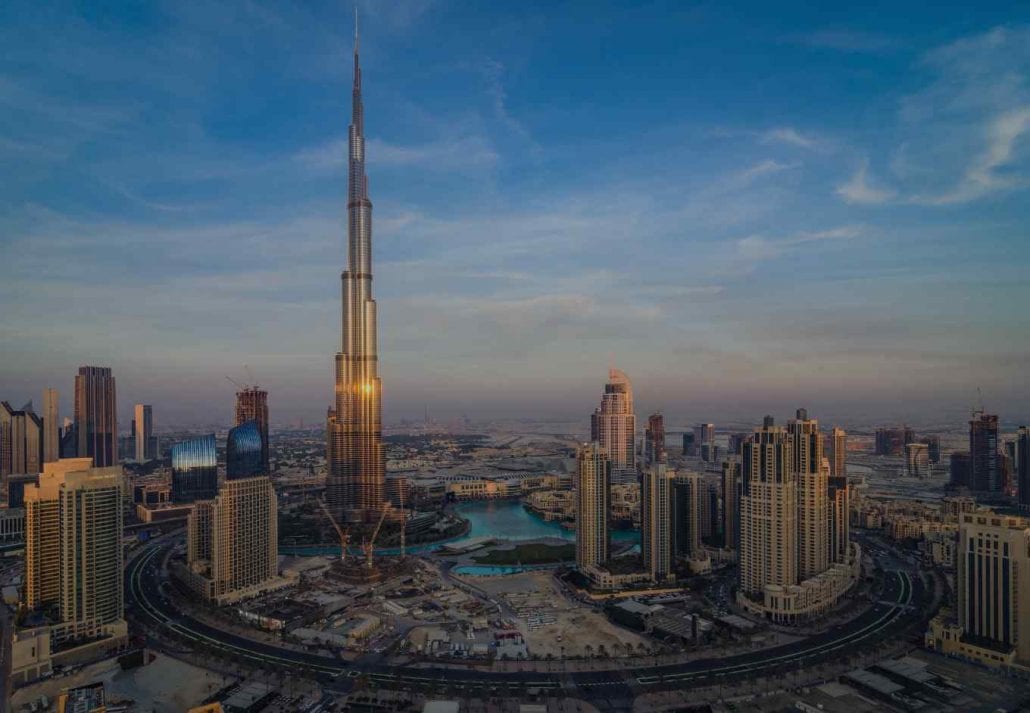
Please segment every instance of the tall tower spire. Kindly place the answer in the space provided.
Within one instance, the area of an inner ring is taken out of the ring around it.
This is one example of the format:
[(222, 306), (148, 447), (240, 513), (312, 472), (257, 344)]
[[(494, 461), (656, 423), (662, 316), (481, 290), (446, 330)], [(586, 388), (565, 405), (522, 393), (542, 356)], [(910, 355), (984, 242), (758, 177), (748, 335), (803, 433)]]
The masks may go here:
[(385, 463), (381, 432), (381, 383), (378, 373), (376, 304), (372, 292), (372, 210), (365, 167), (364, 121), (357, 13), (355, 8), (354, 75), (352, 93), (352, 119), (349, 127), (347, 263), (342, 276), (342, 349), (336, 356), (335, 406), (329, 410), (327, 426), (327, 468), (326, 499), (335, 516), (352, 520), (366, 519), (382, 509), (385, 480)]

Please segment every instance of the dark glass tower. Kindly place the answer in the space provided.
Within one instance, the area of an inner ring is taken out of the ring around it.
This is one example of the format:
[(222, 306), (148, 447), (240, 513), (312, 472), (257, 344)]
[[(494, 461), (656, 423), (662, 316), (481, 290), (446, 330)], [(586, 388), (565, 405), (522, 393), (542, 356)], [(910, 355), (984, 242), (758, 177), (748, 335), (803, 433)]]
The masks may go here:
[(260, 427), (257, 421), (251, 420), (243, 423), (230, 430), (227, 438), (226, 457), (226, 477), (230, 480), (262, 476), (268, 474), (263, 465), (263, 442)]
[(172, 477), (172, 501), (177, 502), (189, 502), (213, 498), (217, 493), (218, 480), (216, 443), (214, 433), (174, 444), (171, 449)]
[(118, 463), (116, 397), (115, 380), (109, 367), (84, 366), (80, 368), (75, 380), (74, 416), (77, 438), (77, 456), (82, 457), (92, 457), (95, 467), (106, 467)]
[(236, 393), (235, 421), (234, 425), (239, 426), (249, 421), (255, 421), (261, 437), (261, 448), (262, 474), (266, 475), (270, 474), (269, 441), (269, 425), (268, 392), (256, 386), (249, 386)]
[(327, 413), (327, 463), (326, 500), (334, 515), (351, 520), (367, 519), (384, 505), (385, 457), (381, 431), (381, 381), (378, 374), (376, 305), (372, 289), (372, 209), (365, 170), (365, 147), (358, 38), (355, 27), (354, 70), (352, 97), (352, 119), (349, 129), (348, 216), (348, 245), (347, 268), (342, 274), (342, 348), (335, 358), (335, 404)]
[(998, 447), (998, 416), (975, 411), (969, 425), (970, 480), (969, 487), (976, 492), (1000, 492), (1003, 486), (999, 464)]

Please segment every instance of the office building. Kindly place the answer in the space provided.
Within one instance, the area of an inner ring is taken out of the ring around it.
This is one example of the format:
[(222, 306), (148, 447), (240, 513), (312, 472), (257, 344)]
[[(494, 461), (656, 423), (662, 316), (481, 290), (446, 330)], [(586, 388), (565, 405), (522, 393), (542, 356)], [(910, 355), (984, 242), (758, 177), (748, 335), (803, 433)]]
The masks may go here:
[(920, 442), (926, 445), (928, 449), (928, 457), (929, 463), (935, 465), (941, 463), (941, 452), (940, 437), (936, 435), (931, 435), (920, 438)]
[(1017, 475), (1017, 500), (1021, 510), (1030, 511), (1030, 429), (1026, 426), (1021, 426), (1018, 431), (1015, 447), (1015, 467)]
[(177, 503), (184, 503), (213, 498), (217, 494), (218, 484), (217, 457), (216, 443), (214, 433), (174, 444), (171, 449), (172, 483), (172, 500)]
[(968, 451), (955, 451), (950, 454), (949, 461), (949, 475), (950, 473), (949, 487), (954, 488), (968, 488), (970, 483), (970, 455)]
[(123, 515), (121, 470), (118, 466), (95, 468), (90, 457), (61, 460), (46, 464), (38, 484), (25, 490), (26, 532), (25, 605), (32, 610), (56, 609), (60, 616), (51, 628), (51, 640), (56, 642), (104, 636), (124, 635), (123, 563), (122, 544)]
[(701, 555), (701, 519), (703, 486), (700, 474), (693, 472), (680, 472), (674, 477), (672, 485), (672, 537), (673, 557), (678, 560), (693, 560)]
[(827, 473), (823, 468), (822, 436), (817, 420), (808, 418), (806, 409), (798, 409), (794, 420), (787, 424), (787, 435), (791, 442), (790, 446), (791, 460), (790, 470), (797, 483), (798, 505), (798, 532), (797, 536), (798, 556), (798, 578), (802, 580), (812, 577), (826, 570), (829, 563), (829, 551), (827, 537), (827, 527), (829, 520)]
[(665, 463), (666, 459), (664, 419), (661, 413), (655, 413), (650, 416), (648, 420), (648, 426), (645, 432), (644, 446), (645, 450), (644, 457), (645, 467), (658, 463)]
[(714, 424), (708, 423), (695, 425), (694, 429), (695, 451), (704, 462), (715, 462), (717, 459), (717, 450), (715, 444), (715, 429)]
[(59, 441), (60, 459), (71, 458), (77, 457), (78, 451), (78, 433), (74, 421), (68, 418), (63, 418), (63, 426), (59, 434)]
[[(741, 482), (741, 466), (740, 455), (723, 460), (721, 477), (722, 493), (723, 547), (730, 550), (736, 550), (739, 542), (740, 530), (739, 504)], [(744, 441), (741, 446), (742, 453)]]
[(256, 423), (261, 437), (261, 470), (262, 474), (270, 474), (269, 438), (269, 425), (268, 392), (255, 386), (242, 389), (236, 394), (235, 417), (234, 426), (239, 426), (247, 422), (252, 421)]
[(629, 379), (622, 371), (613, 368), (609, 372), (609, 379), (605, 386), (600, 405), (591, 416), (591, 437), (608, 456), (611, 466), (612, 479), (614, 483), (636, 482), (635, 461), (635, 449), (636, 421), (634, 411), (632, 386)]
[(752, 599), (760, 600), (767, 585), (792, 585), (797, 583), (798, 497), (797, 478), (792, 468), (793, 461), (792, 442), (785, 429), (776, 426), (772, 417), (766, 416), (763, 424), (743, 446), (741, 465), (742, 488), (740, 509), (739, 584), (741, 593)]
[(135, 460), (140, 463), (154, 460), (158, 457), (157, 450), (157, 442), (153, 432), (153, 411), (151, 405), (143, 404), (136, 404), (134, 410), (134, 426), (133, 430), (134, 440)]
[(609, 523), (611, 503), (611, 464), (604, 449), (596, 443), (583, 444), (579, 447), (577, 456), (576, 499), (576, 566), (581, 569), (603, 565), (608, 561), (610, 552), (610, 538)]
[(742, 444), (746, 441), (750, 434), (746, 433), (731, 433), (728, 438), (728, 451), (727, 455), (731, 457), (740, 456), (742, 449)]
[(685, 456), (692, 457), (696, 455), (696, 446), (694, 433), (692, 432), (685, 432), (682, 437), (682, 455)]
[(52, 388), (46, 388), (43, 394), (43, 415), (42, 419), (43, 427), (43, 463), (58, 461), (60, 457), (59, 424), (59, 396), (57, 390)]
[(260, 426), (257, 421), (251, 420), (238, 425), (229, 431), (226, 446), (226, 476), (229, 480), (255, 477), (268, 474), (264, 469), (263, 456), (264, 452)]
[(31, 400), (20, 409), (15, 410), (6, 402), (0, 402), (0, 461), (2, 474), (37, 474), (41, 472), (43, 463), (44, 431), (43, 422), (34, 412)]
[(977, 492), (992, 493), (1002, 492), (1003, 486), (998, 455), (998, 416), (975, 410), (969, 423), (969, 453), (970, 459), (969, 488)]
[(115, 379), (109, 367), (81, 366), (75, 379), (74, 416), (77, 438), (77, 456), (92, 458), (96, 467), (100, 468), (118, 464), (116, 389)]
[(1003, 516), (988, 512), (966, 513), (961, 517), (957, 568), (958, 622), (967, 640), (1002, 654), (1014, 654), (1017, 661), (1030, 664), (1030, 522), (1023, 518)]
[(257, 594), (274, 586), (277, 581), (277, 501), (274, 488), (268, 476), (226, 481), (212, 500), (196, 501), (188, 517), (187, 536), (187, 581), (194, 590), (206, 599), (222, 604)]
[(847, 476), (829, 476), (828, 481), (828, 500), (830, 516), (829, 525), (829, 560), (831, 564), (838, 563), (847, 563), (849, 554), (850, 532), (849, 514), (850, 502), (850, 491)]
[(674, 472), (667, 469), (664, 463), (656, 462), (643, 474), (641, 512), (641, 549), (645, 568), (655, 582), (664, 582), (672, 576), (673, 547), (672, 542), (672, 508)]
[(847, 434), (845, 430), (835, 426), (831, 431), (830, 438), (830, 452), (829, 456), (830, 464), (830, 475), (840, 477), (846, 476), (847, 438)]
[(372, 289), (372, 209), (365, 170), (365, 144), (360, 62), (356, 40), (354, 51), (354, 71), (352, 95), (352, 117), (349, 129), (348, 220), (348, 249), (347, 268), (342, 274), (342, 290), (343, 334), (341, 351), (335, 357), (336, 384), (334, 405), (327, 413), (327, 464), (326, 500), (337, 517), (355, 520), (369, 519), (385, 505), (385, 455), (382, 440), (382, 385), (378, 370), (377, 312)]
[(915, 435), (912, 429), (906, 426), (899, 427), (889, 427), (877, 429), (875, 436), (875, 454), (882, 456), (905, 456), (905, 445), (915, 441)]
[(929, 455), (929, 450), (927, 445), (923, 443), (911, 443), (906, 445), (906, 474), (908, 477), (923, 478), (927, 478), (930, 476)]

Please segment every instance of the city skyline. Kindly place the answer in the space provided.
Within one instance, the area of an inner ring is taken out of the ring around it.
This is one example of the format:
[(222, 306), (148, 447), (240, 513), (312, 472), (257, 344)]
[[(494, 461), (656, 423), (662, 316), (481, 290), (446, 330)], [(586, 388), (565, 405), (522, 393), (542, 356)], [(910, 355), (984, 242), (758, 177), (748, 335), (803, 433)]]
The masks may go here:
[[(1003, 8), (940, 14), (931, 28), (912, 27), (913, 6), (891, 6), (872, 28), (861, 17), (787, 12), (783, 21), (756, 9), (744, 20), (729, 10), (635, 11), (615, 5), (588, 23), (584, 6), (466, 9), (432, 3), (362, 6), (370, 100), (370, 160), (378, 201), (376, 254), (387, 421), (433, 414), (489, 418), (541, 414), (573, 420), (592, 399), (609, 356), (633, 378), (641, 411), (756, 420), (803, 402), (826, 420), (964, 420), (980, 386), (988, 409), (1010, 423), (1028, 418), (1021, 368), (1028, 355), (1024, 241), (1029, 29)], [(225, 377), (249, 363), (272, 396), (274, 422), (318, 422), (327, 403), (325, 358), (337, 340), (334, 278), (346, 208), (343, 103), (348, 78), (349, 8), (322, 7), (285, 16), (233, 6), (215, 11), (188, 4), (123, 16), (5, 7), (2, 35), (13, 59), (0, 91), (9, 119), (0, 161), (13, 177), (1, 202), (6, 260), (0, 275), (7, 312), (0, 334), (10, 350), (0, 387), (17, 404), (51, 385), (70, 395), (69, 374), (82, 363), (109, 365), (119, 377), (122, 415), (136, 402), (156, 403), (163, 424), (229, 423)], [(81, 310), (111, 315), (102, 331)], [(46, 310), (53, 324), (40, 330), (35, 310)], [(157, 118), (141, 105), (150, 101), (169, 111)], [(147, 170), (156, 160), (164, 167), (160, 181)], [(645, 333), (656, 348), (638, 348)]]

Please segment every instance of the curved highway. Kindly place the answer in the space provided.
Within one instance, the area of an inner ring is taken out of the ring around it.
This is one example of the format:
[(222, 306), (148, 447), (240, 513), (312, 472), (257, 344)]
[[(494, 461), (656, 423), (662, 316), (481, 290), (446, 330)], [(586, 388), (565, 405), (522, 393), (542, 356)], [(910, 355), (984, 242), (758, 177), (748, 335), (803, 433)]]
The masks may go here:
[(855, 653), (881, 641), (922, 618), (927, 598), (921, 579), (903, 570), (890, 571), (881, 600), (853, 620), (792, 644), (715, 659), (701, 659), (680, 663), (594, 671), (529, 671), (505, 672), (447, 667), (397, 667), (379, 663), (345, 662), (329, 656), (292, 650), (220, 630), (181, 611), (161, 592), (162, 562), (173, 542), (159, 542), (146, 546), (129, 565), (125, 574), (127, 602), (133, 615), (149, 631), (178, 636), (192, 643), (214, 648), (230, 656), (263, 667), (287, 668), (314, 676), (327, 683), (342, 676), (364, 676), (384, 684), (418, 686), (443, 684), (468, 689), (508, 687), (550, 689), (581, 689), (580, 696), (590, 699), (627, 700), (644, 691), (670, 686), (727, 684), (740, 679), (779, 675)]

